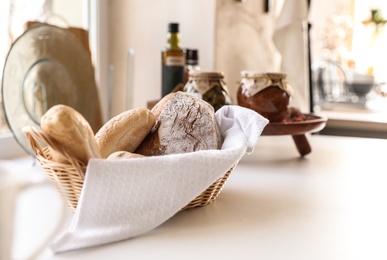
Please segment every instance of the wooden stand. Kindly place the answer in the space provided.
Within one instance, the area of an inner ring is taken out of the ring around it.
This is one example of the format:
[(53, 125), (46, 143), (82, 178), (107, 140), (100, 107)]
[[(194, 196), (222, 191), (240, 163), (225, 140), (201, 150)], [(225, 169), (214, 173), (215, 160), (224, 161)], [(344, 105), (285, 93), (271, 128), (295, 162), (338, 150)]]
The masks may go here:
[(304, 156), (310, 153), (312, 150), (307, 138), (305, 135), (305, 134), (301, 135), (292, 135), (293, 140), (297, 148), (297, 149), (301, 156)]
[(327, 119), (326, 118), (313, 115), (309, 114), (307, 118), (311, 118), (310, 120), (299, 122), (289, 122), (273, 123), (269, 123), (265, 128), (262, 133), (263, 136), (287, 135), (291, 135), (294, 142), (298, 151), (302, 157), (310, 153), (311, 153), (312, 149), (306, 136), (306, 133), (311, 132), (317, 132), (321, 130), (325, 127)]

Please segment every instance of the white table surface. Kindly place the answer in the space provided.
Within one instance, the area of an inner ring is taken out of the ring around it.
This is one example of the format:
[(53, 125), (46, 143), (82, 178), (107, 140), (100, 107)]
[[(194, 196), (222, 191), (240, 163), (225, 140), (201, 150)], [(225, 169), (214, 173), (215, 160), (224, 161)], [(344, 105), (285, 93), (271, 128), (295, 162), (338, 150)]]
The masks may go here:
[[(63, 260), (68, 259), (218, 259), (295, 259), (299, 260), (366, 259), (387, 259), (387, 167), (387, 140), (312, 135), (308, 137), (313, 152), (301, 159), (290, 136), (261, 137), (253, 154), (245, 156), (233, 172), (217, 200), (213, 203), (205, 207), (181, 212), (154, 230), (142, 236), (113, 244), (54, 255), (47, 247), (37, 259)], [(48, 213), (54, 210), (59, 211), (60, 207), (47, 206), (45, 210), (40, 211), (39, 223), (35, 224), (35, 236), (18, 236), (16, 251), (20, 253), (38, 238), (41, 230), (55, 219)], [(58, 196), (44, 196), (48, 204), (58, 204)], [(68, 221), (72, 215), (68, 210)]]

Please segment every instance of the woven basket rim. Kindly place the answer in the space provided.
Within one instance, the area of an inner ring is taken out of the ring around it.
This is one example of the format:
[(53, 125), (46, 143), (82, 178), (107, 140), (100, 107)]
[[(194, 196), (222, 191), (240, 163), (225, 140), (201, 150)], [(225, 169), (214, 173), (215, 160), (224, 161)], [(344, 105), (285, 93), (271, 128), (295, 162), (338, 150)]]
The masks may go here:
[[(32, 126), (28, 126), (21, 129), (26, 136), (32, 151), (35, 156), (40, 159), (44, 160), (45, 163), (51, 163), (55, 165), (59, 164), (63, 167), (66, 165), (75, 167), (81, 179), (84, 179), (85, 169), (86, 165), (81, 162), (70, 155), (65, 148), (58, 143), (58, 142), (51, 138), (39, 128)], [(53, 161), (50, 155), (51, 154), (43, 149), (48, 148), (49, 149), (53, 149), (61, 154), (69, 163), (67, 164), (62, 163)], [(42, 146), (42, 142), (47, 145), (44, 147)]]
[[(35, 127), (26, 127), (22, 129), (28, 140), (32, 151), (50, 179), (55, 182), (57, 189), (66, 200), (69, 207), (74, 211), (76, 210), (82, 187), (87, 166), (70, 156), (67, 152), (59, 143), (52, 139), (41, 130)], [(236, 164), (218, 179), (209, 187), (182, 209), (185, 210), (193, 208), (206, 206), (216, 199), (223, 188), (229, 176), (232, 172)], [(50, 148), (54, 149), (62, 154), (69, 162), (68, 164), (53, 161), (50, 152)], [(44, 148), (41, 143), (46, 143)]]

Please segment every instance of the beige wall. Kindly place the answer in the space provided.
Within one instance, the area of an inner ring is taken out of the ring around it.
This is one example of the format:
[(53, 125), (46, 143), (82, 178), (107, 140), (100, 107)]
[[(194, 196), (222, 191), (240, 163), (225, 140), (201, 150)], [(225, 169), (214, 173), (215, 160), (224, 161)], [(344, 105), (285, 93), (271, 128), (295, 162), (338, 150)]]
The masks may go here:
[(86, 13), (84, 0), (52, 0), (52, 12), (64, 18), (68, 24), (68, 26), (85, 28), (87, 24), (86, 23), (85, 13)]
[(262, 72), (272, 72), (279, 71), (280, 67), (280, 55), (275, 46), (272, 39), (275, 26), (276, 15), (275, 6), (271, 6), (270, 12), (265, 13), (263, 9), (264, 5), (262, 0), (258, 1), (246, 1), (242, 3), (236, 1), (222, 0), (217, 0), (216, 16), (215, 53), (215, 67), (220, 71), (224, 72), (226, 81), (232, 100), (237, 103), (236, 95), (239, 85), (238, 83), (241, 78), (241, 71), (246, 70), (252, 70)]
[[(133, 107), (146, 106), (147, 101), (160, 98), (161, 88), (161, 64), (160, 53), (166, 44), (167, 26), (168, 22), (175, 21), (181, 23), (181, 42), (183, 47), (199, 48), (200, 64), (203, 70), (215, 70), (224, 72), (226, 81), (232, 98), (236, 104), (237, 82), (240, 78), (240, 71), (246, 69), (264, 72), (279, 71), (281, 65), (279, 55), (272, 41), (276, 15), (278, 14), (277, 6), (273, 5), (269, 14), (263, 13), (263, 1), (245, 1), (241, 3), (229, 0), (161, 0), (157, 1), (147, 0), (109, 0), (109, 28), (108, 41), (109, 64), (114, 66), (112, 116), (126, 109), (125, 104), (125, 99), (127, 83), (127, 53), (130, 48), (135, 49), (133, 88)], [(296, 78), (303, 82), (299, 86), (298, 96), (303, 95), (296, 106), (302, 106), (303, 110), (308, 109), (308, 95), (303, 89), (308, 88), (305, 78), (305, 70), (301, 69)], [(300, 54), (299, 60), (306, 58)]]
[(109, 54), (109, 64), (114, 65), (112, 115), (117, 114), (125, 109), (125, 98), (127, 82), (127, 54), (129, 49), (133, 48), (135, 52), (134, 62), (133, 95), (133, 107), (146, 106), (147, 101), (159, 99), (161, 95), (161, 50), (166, 46), (167, 32), (167, 26), (169, 22), (180, 22), (181, 47), (199, 48), (200, 64), (203, 69), (213, 70), (214, 26), (215, 0), (161, 0), (157, 1), (149, 0), (109, 0), (109, 32), (108, 36)]
[[(157, 1), (147, 0), (106, 0), (108, 8), (107, 50), (108, 60), (103, 70), (108, 71), (109, 64), (114, 70), (110, 81), (106, 81), (104, 87), (111, 83), (113, 90), (113, 95), (111, 107), (111, 115), (115, 115), (126, 109), (126, 95), (128, 84), (128, 71), (127, 62), (128, 50), (133, 48), (135, 52), (133, 71), (133, 77), (129, 78), (133, 83), (131, 90), (133, 92), (131, 106), (135, 107), (146, 106), (147, 101), (160, 98), (161, 65), (160, 52), (165, 47), (168, 22), (175, 21), (181, 23), (181, 42), (183, 47), (194, 47), (199, 49), (200, 55), (200, 64), (203, 70), (216, 70), (225, 72), (227, 84), (235, 104), (236, 101), (237, 81), (240, 77), (240, 70), (251, 69), (263, 72), (281, 70), (279, 52), (272, 42), (273, 32), (276, 28), (276, 20), (280, 14), (281, 1), (274, 1), (270, 14), (263, 14), (263, 1), (245, 1), (241, 3), (229, 0), (161, 0)], [(296, 89), (293, 105), (298, 107), (307, 112), (309, 108), (309, 83), (306, 74), (307, 68), (298, 68), (305, 65), (306, 53), (302, 51), (302, 46), (297, 43), (299, 53), (291, 58), (297, 57), (304, 62), (294, 64), (289, 70), (288, 78)], [(322, 18), (320, 17), (346, 8), (346, 0), (330, 0), (329, 4), (324, 4), (315, 8), (313, 22), (317, 22), (315, 29)], [(304, 44), (303, 39), (299, 38), (300, 44)], [(302, 31), (301, 25), (295, 25), (300, 26), (297, 30)], [(290, 43), (295, 41), (291, 38)], [(320, 8), (323, 13), (319, 13)]]

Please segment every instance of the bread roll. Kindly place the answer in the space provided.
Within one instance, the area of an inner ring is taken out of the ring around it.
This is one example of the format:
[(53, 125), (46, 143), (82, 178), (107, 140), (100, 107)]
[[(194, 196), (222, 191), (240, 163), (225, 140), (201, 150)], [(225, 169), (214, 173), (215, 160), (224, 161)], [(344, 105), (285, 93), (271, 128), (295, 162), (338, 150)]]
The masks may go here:
[(125, 151), (118, 151), (111, 154), (106, 158), (109, 159), (122, 159), (126, 158), (129, 159), (140, 158), (144, 158), (145, 156), (138, 154)]
[(136, 108), (124, 112), (114, 117), (102, 126), (102, 128), (96, 133), (95, 138), (103, 158), (107, 158), (111, 154), (117, 151), (121, 151), (134, 152), (153, 127), (155, 123), (155, 118), (149, 109), (145, 108)]
[(48, 136), (57, 142), (66, 150), (69, 155), (74, 157), (85, 164), (92, 158), (100, 158), (101, 156), (97, 144), (95, 140), (93, 131), (90, 125), (82, 115), (74, 109), (65, 105), (55, 105), (48, 110), (41, 118), (41, 123), (40, 121), (41, 128)]
[(206, 102), (190, 94), (183, 92), (176, 92), (166, 96), (151, 110), (157, 118), (155, 126), (151, 132), (136, 150), (135, 153), (141, 154), (147, 156), (171, 154), (191, 152), (200, 150), (217, 149), (221, 149), (222, 140), (215, 117), (215, 113), (213, 107)]

